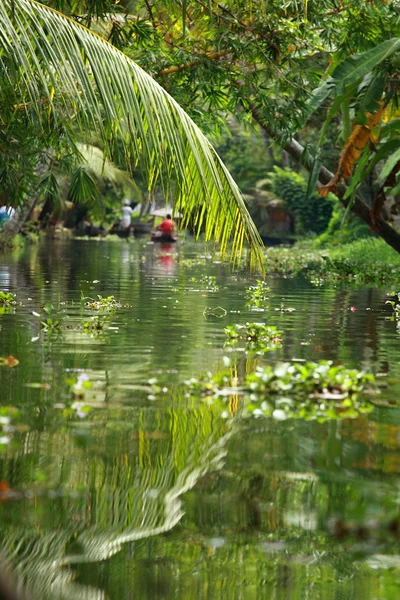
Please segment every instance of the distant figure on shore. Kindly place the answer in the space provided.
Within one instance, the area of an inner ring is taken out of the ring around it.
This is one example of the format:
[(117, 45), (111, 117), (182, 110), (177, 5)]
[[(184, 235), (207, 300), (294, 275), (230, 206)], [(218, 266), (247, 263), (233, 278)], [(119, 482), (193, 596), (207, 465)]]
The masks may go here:
[(123, 201), (122, 214), (122, 218), (119, 225), (121, 229), (126, 229), (130, 228), (131, 224), (131, 216), (133, 211), (130, 205), (130, 201), (131, 200), (127, 199)]
[(7, 221), (13, 217), (15, 213), (15, 209), (11, 206), (6, 206), (4, 205), (0, 207), (0, 227), (2, 227)]
[(156, 227), (157, 230), (162, 232), (162, 236), (164, 237), (168, 237), (173, 238), (173, 234), (175, 225), (174, 221), (172, 219), (170, 214), (167, 214), (165, 219)]

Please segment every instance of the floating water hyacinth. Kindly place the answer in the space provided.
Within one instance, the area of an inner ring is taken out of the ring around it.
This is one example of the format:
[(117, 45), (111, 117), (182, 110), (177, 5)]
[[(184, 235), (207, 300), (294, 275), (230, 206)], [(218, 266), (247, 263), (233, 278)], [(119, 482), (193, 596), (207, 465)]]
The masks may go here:
[(364, 395), (377, 393), (374, 375), (353, 369), (347, 369), (341, 365), (335, 366), (329, 361), (321, 361), (317, 363), (312, 362), (300, 363), (283, 363), (273, 366), (257, 367), (255, 371), (246, 377), (245, 390), (248, 394), (247, 410), (256, 416), (271, 416), (277, 420), (284, 420), (290, 418), (303, 418), (307, 420), (314, 419), (321, 421), (332, 419), (354, 418), (372, 411), (374, 406)]
[(251, 286), (246, 289), (246, 293), (247, 301), (246, 305), (250, 308), (255, 309), (261, 309), (265, 310), (268, 306), (269, 296), (271, 289), (265, 282), (261, 280), (257, 280), (255, 286)]
[(281, 339), (282, 332), (274, 326), (268, 326), (263, 323), (247, 323), (243, 325), (238, 324), (227, 326), (224, 330), (227, 337), (226, 346), (234, 348), (238, 348), (240, 342), (244, 343), (244, 350), (249, 353), (257, 353), (261, 354), (268, 351), (274, 350), (281, 347), (282, 337)]
[(0, 291), (0, 306), (6, 307), (10, 307), (16, 305), (17, 303), (15, 299), (16, 298), (16, 294)]
[(105, 297), (98, 295), (96, 300), (89, 298), (84, 298), (81, 300), (85, 301), (85, 307), (89, 309), (94, 310), (106, 312), (114, 312), (117, 308), (122, 308), (122, 304), (116, 300), (114, 296), (112, 295)]

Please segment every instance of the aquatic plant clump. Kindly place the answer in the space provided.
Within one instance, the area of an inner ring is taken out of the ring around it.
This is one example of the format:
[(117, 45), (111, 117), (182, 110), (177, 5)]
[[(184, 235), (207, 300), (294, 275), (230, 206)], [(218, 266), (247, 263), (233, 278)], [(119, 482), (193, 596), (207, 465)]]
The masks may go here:
[(245, 304), (250, 308), (265, 309), (268, 304), (269, 296), (271, 289), (265, 282), (261, 280), (257, 280), (256, 285), (250, 287), (246, 289), (247, 304)]
[(374, 375), (353, 369), (347, 369), (341, 365), (334, 366), (331, 361), (321, 361), (317, 363), (312, 362), (300, 363), (283, 363), (273, 366), (257, 367), (255, 371), (246, 377), (245, 389), (250, 394), (247, 409), (256, 416), (271, 416), (278, 420), (283, 420), (289, 418), (300, 418), (321, 420), (343, 418), (353, 418), (373, 410), (373, 405), (365, 400), (360, 400), (360, 395), (376, 392)]
[(96, 315), (87, 320), (83, 320), (81, 324), (85, 333), (94, 334), (103, 334), (106, 326), (107, 318), (108, 317)]
[(55, 311), (54, 306), (50, 303), (46, 303), (43, 307), (43, 314), (32, 311), (33, 315), (38, 318), (41, 330), (47, 334), (58, 334), (62, 331), (63, 327), (62, 320), (54, 316)]
[(390, 300), (386, 301), (386, 304), (389, 304), (392, 308), (396, 317), (400, 317), (400, 293), (398, 292), (393, 292), (389, 295), (398, 299), (394, 300)]
[(9, 313), (14, 312), (14, 307), (15, 307), (17, 303), (16, 299), (16, 295), (12, 293), (1, 291), (0, 292), (0, 314), (5, 314)]
[(321, 361), (317, 363), (312, 362), (300, 363), (282, 363), (276, 366), (257, 367), (254, 373), (249, 374), (246, 379), (246, 387), (252, 392), (273, 394), (287, 392), (298, 394), (310, 395), (316, 398), (328, 398), (341, 399), (363, 391), (369, 386), (373, 385), (375, 380), (374, 376), (355, 369), (348, 369), (341, 365), (334, 366), (331, 361)]
[(397, 299), (395, 300), (390, 300), (386, 301), (386, 304), (389, 304), (392, 308), (393, 312), (390, 318), (391, 321), (395, 320), (396, 324), (396, 328), (399, 333), (400, 331), (400, 293), (398, 292), (393, 292), (389, 295)]
[(16, 299), (15, 301), (16, 295), (15, 294), (2, 291), (0, 291), (0, 306), (6, 307), (10, 307), (15, 305), (17, 304)]
[(117, 308), (122, 308), (122, 304), (116, 300), (114, 296), (112, 295), (105, 297), (97, 295), (98, 301), (91, 298), (83, 298), (86, 300), (85, 305), (86, 308), (93, 310), (108, 312), (114, 312)]
[(224, 331), (228, 339), (225, 345), (229, 347), (237, 347), (238, 343), (243, 342), (245, 351), (251, 353), (262, 353), (280, 348), (282, 340), (281, 335), (283, 333), (274, 326), (268, 326), (263, 323), (247, 323), (243, 325), (238, 324), (227, 326)]

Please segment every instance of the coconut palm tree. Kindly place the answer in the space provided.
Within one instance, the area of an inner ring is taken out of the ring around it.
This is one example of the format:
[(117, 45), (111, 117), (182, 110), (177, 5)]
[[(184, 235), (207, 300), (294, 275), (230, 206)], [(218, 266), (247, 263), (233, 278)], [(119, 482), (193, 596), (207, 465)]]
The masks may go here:
[[(11, 86), (18, 101), (14, 106), (14, 112), (23, 111), (29, 121), (49, 128), (49, 121), (55, 127), (67, 122), (80, 137), (95, 131), (101, 140), (107, 157), (112, 158), (118, 148), (129, 164), (137, 165), (147, 174), (149, 192), (161, 183), (167, 198), (171, 196), (172, 186), (174, 191), (173, 205), (175, 210), (184, 213), (184, 226), (192, 222), (198, 231), (204, 226), (207, 240), (213, 238), (220, 246), (222, 253), (226, 252), (229, 240), (233, 237), (231, 255), (234, 260), (240, 255), (245, 239), (251, 248), (251, 262), (255, 264), (261, 260), (259, 235), (249, 215), (239, 189), (210, 143), (196, 125), (170, 95), (132, 60), (102, 38), (65, 15), (32, 0), (0, 0), (0, 80)], [(7, 127), (9, 123), (4, 120), (0, 111), (0, 127)]]

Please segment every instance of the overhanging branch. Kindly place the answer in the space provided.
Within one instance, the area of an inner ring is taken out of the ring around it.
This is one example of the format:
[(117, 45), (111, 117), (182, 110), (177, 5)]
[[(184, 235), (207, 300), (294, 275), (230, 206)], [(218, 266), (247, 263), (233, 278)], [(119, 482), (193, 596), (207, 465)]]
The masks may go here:
[(207, 54), (200, 56), (195, 60), (190, 61), (181, 65), (173, 66), (160, 71), (153, 76), (156, 78), (175, 73), (185, 69), (189, 69), (199, 64), (200, 59), (215, 60), (228, 55), (232, 50), (226, 50), (218, 52), (215, 53)]

